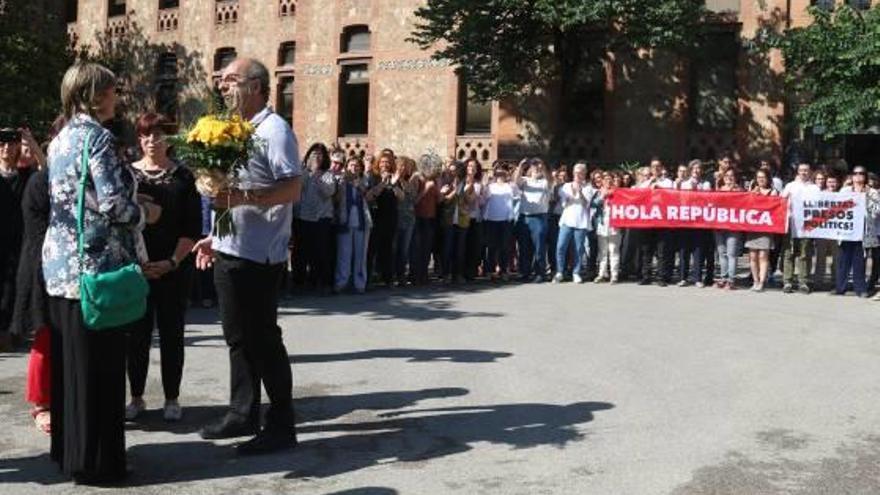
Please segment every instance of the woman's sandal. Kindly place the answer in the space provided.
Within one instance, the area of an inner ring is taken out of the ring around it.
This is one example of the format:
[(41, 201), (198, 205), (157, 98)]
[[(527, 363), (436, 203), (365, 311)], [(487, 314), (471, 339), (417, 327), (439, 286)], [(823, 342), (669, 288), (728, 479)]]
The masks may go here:
[(42, 408), (36, 407), (31, 412), (36, 429), (43, 433), (48, 435), (51, 434), (51, 417), (50, 410), (46, 408)]

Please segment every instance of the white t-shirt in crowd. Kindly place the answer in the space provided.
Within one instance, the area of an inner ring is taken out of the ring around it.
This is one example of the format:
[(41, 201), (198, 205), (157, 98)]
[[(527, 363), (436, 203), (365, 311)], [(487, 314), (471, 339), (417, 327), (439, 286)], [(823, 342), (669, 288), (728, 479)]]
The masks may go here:
[(484, 220), (496, 222), (513, 220), (514, 216), (514, 198), (519, 195), (519, 190), (514, 184), (493, 182), (488, 184), (485, 198), (484, 215)]
[(707, 181), (703, 181), (701, 182), (690, 177), (688, 180), (682, 181), (679, 187), (680, 190), (688, 190), (707, 191), (711, 191), (712, 188), (710, 183)]
[(666, 189), (674, 189), (674, 182), (667, 178), (662, 178), (657, 180), (652, 183), (651, 179), (644, 181), (637, 186), (637, 188), (642, 188), (644, 189), (651, 188), (653, 184), (656, 184), (657, 188)]
[(522, 178), (522, 183), (520, 213), (525, 215), (544, 214), (548, 213), (549, 208), (550, 190), (549, 182), (545, 179)]
[(576, 229), (592, 230), (591, 215), (591, 210), (590, 206), (596, 192), (589, 184), (584, 184), (580, 189), (580, 197), (575, 197), (576, 186), (571, 182), (563, 185), (559, 190), (559, 200), (563, 208), (559, 222), (559, 226), (563, 226)]
[(781, 196), (786, 198), (798, 195), (805, 192), (819, 192), (820, 190), (818, 186), (811, 182), (804, 182), (797, 179), (786, 184), (782, 191)]
[(773, 189), (777, 191), (778, 192), (782, 192), (783, 188), (784, 188), (784, 184), (781, 178), (773, 176), (771, 180)]
[[(820, 192), (819, 186), (811, 182), (804, 182), (797, 179), (786, 184), (781, 194), (782, 197), (786, 198), (795, 197), (805, 192)], [(796, 229), (795, 219), (794, 215), (790, 215), (790, 232), (794, 232)], [(791, 204), (789, 204), (789, 208), (791, 208)]]

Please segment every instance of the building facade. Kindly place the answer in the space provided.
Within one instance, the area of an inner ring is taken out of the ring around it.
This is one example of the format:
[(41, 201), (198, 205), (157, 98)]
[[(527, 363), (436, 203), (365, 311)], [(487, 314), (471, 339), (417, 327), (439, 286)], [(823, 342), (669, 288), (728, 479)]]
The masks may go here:
[[(512, 159), (541, 148), (542, 106), (504, 102), (473, 104), (448, 61), (436, 60), (407, 39), (415, 26), (414, 10), (426, 0), (67, 0), (68, 31), (85, 44), (100, 30), (125, 30), (127, 23), (136, 22), (153, 43), (184, 47), (199, 57), (210, 78), (235, 56), (253, 57), (264, 61), (273, 73), (273, 106), (291, 122), (304, 146), (313, 142), (336, 143), (351, 154), (375, 153), (384, 147), (415, 157), (427, 151), (459, 157), (475, 156), (487, 164), (497, 159)], [(673, 162), (695, 158), (712, 159), (727, 151), (744, 160), (767, 158), (783, 160), (786, 128), (785, 102), (781, 81), (783, 66), (779, 53), (755, 54), (742, 47), (760, 28), (795, 26), (811, 22), (807, 7), (814, 2), (829, 6), (845, 1), (867, 8), (869, 0), (709, 0), (711, 31), (699, 56), (686, 60), (651, 53), (609, 54), (593, 68), (578, 104), (583, 107), (586, 125), (565, 139), (564, 154), (567, 159), (579, 158), (606, 164), (643, 160), (655, 154)], [(157, 107), (176, 112), (174, 74), (176, 59), (169, 57), (157, 65)]]

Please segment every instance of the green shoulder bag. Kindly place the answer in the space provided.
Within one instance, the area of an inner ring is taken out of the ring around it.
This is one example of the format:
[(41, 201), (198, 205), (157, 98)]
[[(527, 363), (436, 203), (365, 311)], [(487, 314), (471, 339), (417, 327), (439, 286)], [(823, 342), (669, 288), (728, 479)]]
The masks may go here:
[(84, 273), (82, 269), (84, 256), (84, 230), (85, 190), (89, 169), (88, 164), (91, 140), (91, 131), (85, 139), (81, 161), (81, 174), (78, 192), (77, 223), (78, 245), (78, 256), (81, 269), (80, 276), (80, 295), (81, 309), (85, 326), (92, 330), (103, 330), (119, 328), (143, 317), (146, 311), (149, 286), (138, 264), (133, 263), (112, 271), (93, 274)]

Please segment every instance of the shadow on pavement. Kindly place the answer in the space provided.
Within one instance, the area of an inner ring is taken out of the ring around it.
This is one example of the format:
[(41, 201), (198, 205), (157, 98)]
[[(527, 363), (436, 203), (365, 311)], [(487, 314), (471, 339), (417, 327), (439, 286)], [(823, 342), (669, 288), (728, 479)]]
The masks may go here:
[[(544, 446), (564, 448), (568, 443), (584, 439), (585, 435), (580, 426), (594, 420), (594, 412), (612, 409), (613, 404), (602, 402), (579, 402), (565, 405), (534, 403), (424, 409), (380, 414), (377, 421), (348, 424), (307, 424), (299, 428), (301, 443), (296, 449), (286, 453), (250, 458), (238, 458), (231, 447), (200, 441), (136, 445), (129, 449), (129, 459), (134, 472), (128, 484), (133, 487), (285, 472), (288, 479), (332, 477), (382, 464), (422, 462), (466, 452), (483, 442), (520, 449)], [(46, 455), (0, 460), (0, 483), (29, 482), (52, 484), (64, 481)], [(335, 435), (316, 437), (302, 439), (310, 433)], [(348, 408), (340, 408), (335, 414)]]
[(360, 487), (360, 488), (338, 491), (326, 494), (327, 495), (395, 495), (400, 493), (396, 490), (384, 487)]
[[(302, 296), (284, 296), (279, 302), (279, 316), (311, 316), (360, 315), (379, 321), (401, 319), (413, 321), (456, 320), (467, 318), (500, 318), (506, 314), (495, 312), (471, 312), (455, 309), (454, 297), (485, 291), (514, 287), (516, 285), (494, 285), (486, 283), (477, 284), (453, 288), (442, 286), (421, 287), (393, 290), (375, 290), (363, 295), (342, 295), (331, 297), (321, 297), (310, 293)], [(210, 325), (220, 323), (217, 309), (190, 308), (187, 312), (186, 319), (188, 325)], [(199, 338), (188, 341), (187, 345), (201, 342)]]
[(291, 355), (290, 359), (291, 363), (298, 364), (323, 363), (332, 362), (377, 359), (404, 359), (408, 362), (436, 362), (471, 363), (490, 363), (514, 355), (507, 352), (496, 352), (475, 350), (443, 349), (432, 350), (426, 349), (379, 349), (375, 350), (332, 354), (313, 354)]
[[(414, 406), (423, 400), (442, 399), (467, 395), (469, 390), (461, 388), (437, 388), (411, 391), (380, 392), (346, 395), (331, 395), (296, 398), (294, 402), (297, 424), (306, 424), (321, 421), (333, 420), (350, 414), (356, 411), (392, 411)], [(184, 408), (184, 420), (176, 423), (165, 422), (162, 418), (162, 411), (158, 409), (147, 410), (136, 421), (127, 423), (127, 430), (154, 432), (169, 432), (177, 434), (189, 434), (197, 432), (204, 426), (221, 418), (229, 408), (224, 405), (214, 406), (193, 406)]]
[(502, 312), (471, 312), (455, 309), (456, 304), (454, 297), (487, 290), (498, 290), (504, 286), (494, 286), (487, 284), (477, 284), (452, 291), (444, 287), (412, 288), (392, 291), (382, 290), (357, 296), (315, 297), (296, 297), (283, 301), (279, 310), (279, 315), (303, 316), (358, 315), (381, 321), (399, 319), (414, 321), (455, 320), (467, 318), (498, 318), (506, 315)]

